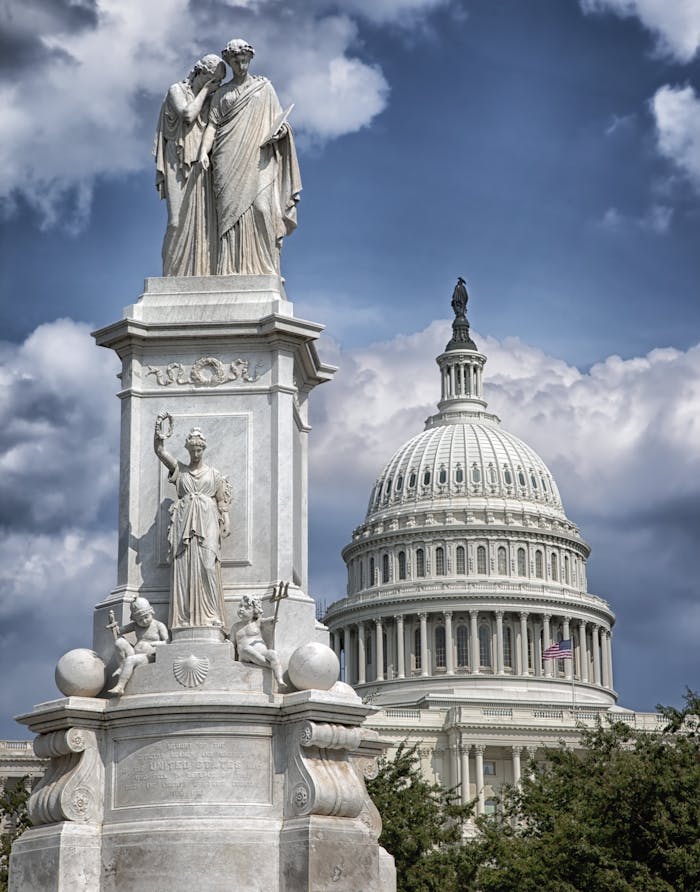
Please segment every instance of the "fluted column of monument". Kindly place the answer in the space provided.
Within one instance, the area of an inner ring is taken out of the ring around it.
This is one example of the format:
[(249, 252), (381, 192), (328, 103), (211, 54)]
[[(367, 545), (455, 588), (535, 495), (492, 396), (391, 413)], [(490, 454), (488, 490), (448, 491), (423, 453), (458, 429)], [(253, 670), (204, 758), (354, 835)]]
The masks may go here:
[(467, 743), (461, 743), (459, 748), (460, 754), (460, 766), (461, 770), (460, 785), (460, 798), (463, 805), (467, 804), (470, 799), (470, 780), (469, 757), (471, 745)]
[(603, 627), (601, 630), (601, 640), (602, 684), (607, 690), (611, 687), (609, 674), (609, 670), (607, 648), (607, 630)]
[(377, 618), (375, 622), (376, 648), (375, 647), (376, 657), (376, 666), (375, 679), (378, 681), (384, 681), (384, 654), (383, 631), (383, 624), (381, 618)]
[(524, 747), (516, 745), (512, 747), (512, 762), (513, 782), (515, 785), (519, 784), (521, 777), (521, 754)]
[(480, 816), (484, 814), (485, 808), (485, 798), (484, 761), (485, 744), (477, 744), (475, 747), (475, 763), (476, 779), (477, 795), (478, 799), (477, 804), (477, 815)]
[(453, 636), (452, 619), (453, 615), (451, 611), (445, 611), (444, 615), (445, 619), (446, 658), (446, 675), (454, 675), (454, 655)]
[(366, 683), (366, 664), (365, 641), (365, 624), (361, 620), (357, 625), (357, 671), (356, 676), (358, 685)]
[(586, 628), (587, 623), (583, 620), (579, 620), (579, 652), (580, 656), (579, 675), (581, 682), (588, 683), (588, 658), (587, 651)]
[[(569, 680), (571, 680), (574, 669), (574, 661), (570, 659), (564, 661), (565, 673), (565, 677)], [(569, 617), (565, 617), (563, 621), (563, 632), (564, 640), (568, 640), (571, 638), (570, 623)]]
[(430, 672), (428, 647), (427, 624), (427, 613), (422, 612), (419, 614), (420, 626), (421, 662), (421, 676), (428, 676)]
[(479, 674), (480, 670), (480, 650), (478, 632), (478, 611), (474, 610), (469, 610), (470, 620), (471, 655), (471, 668), (472, 674)]
[(594, 675), (594, 683), (597, 685), (601, 685), (601, 669), (600, 646), (600, 626), (596, 624), (592, 628), (593, 669)]
[(395, 616), (396, 640), (397, 664), (397, 677), (401, 679), (405, 678), (405, 663), (404, 640), (404, 616), (400, 614)]
[(504, 653), (503, 630), (503, 611), (499, 610), (495, 611), (496, 621), (496, 672), (499, 676), (504, 674)]
[[(550, 614), (543, 614), (543, 646), (545, 650), (550, 647), (551, 641), (550, 624), (551, 616)], [(556, 665), (554, 660), (546, 660), (544, 666), (544, 671), (545, 677), (552, 677), (552, 667)]]
[(527, 612), (520, 612), (521, 647), (522, 649), (521, 658), (523, 667), (522, 672), (523, 675), (529, 675), (528, 632), (527, 626), (528, 616)]

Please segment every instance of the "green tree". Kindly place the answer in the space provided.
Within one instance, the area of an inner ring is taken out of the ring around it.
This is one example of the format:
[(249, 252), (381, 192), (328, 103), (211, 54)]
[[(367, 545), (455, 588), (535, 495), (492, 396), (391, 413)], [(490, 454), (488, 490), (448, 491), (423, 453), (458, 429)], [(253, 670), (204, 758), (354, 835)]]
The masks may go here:
[(483, 836), (473, 844), (473, 855), (480, 864), (474, 886), (464, 885), (462, 889), (476, 888), (481, 892), (698, 892), (700, 888), (700, 741), (697, 734), (697, 717), (700, 712), (698, 695), (688, 691), (684, 710), (659, 708), (669, 723), (660, 733), (638, 732), (621, 722), (582, 731), (582, 750), (573, 751), (563, 748), (548, 750), (546, 763), (534, 777), (524, 777), (520, 788), (506, 790), (498, 817), (478, 820)]
[(421, 774), (417, 747), (400, 744), (394, 758), (381, 760), (378, 776), (367, 783), (368, 790), (382, 817), (383, 826), (380, 842), (394, 857), (396, 863), (398, 892), (457, 892), (461, 889), (459, 877), (469, 873), (469, 866), (463, 862), (469, 854), (461, 844), (464, 824), (471, 811), (471, 806), (460, 805), (458, 794), (439, 785), (428, 783)]
[(29, 792), (27, 786), (28, 780), (25, 776), (16, 785), (4, 790), (0, 797), (0, 825), (3, 829), (0, 833), (0, 892), (5, 892), (8, 888), (9, 860), (12, 843), (22, 832), (29, 827), (29, 819), (27, 807)]

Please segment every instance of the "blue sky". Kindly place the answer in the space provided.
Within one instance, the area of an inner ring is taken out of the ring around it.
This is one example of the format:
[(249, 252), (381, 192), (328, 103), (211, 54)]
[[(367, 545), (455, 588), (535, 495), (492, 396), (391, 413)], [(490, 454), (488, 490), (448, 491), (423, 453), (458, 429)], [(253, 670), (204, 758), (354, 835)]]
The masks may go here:
[(700, 530), (700, 250), (700, 2), (696, 0), (354, 0), (211, 2), (111, 0), (29, 1), (0, 11), (5, 127), (0, 153), (1, 427), (0, 655), (4, 677), (21, 679), (0, 694), (1, 735), (16, 736), (9, 716), (53, 695), (53, 665), (66, 649), (90, 644), (91, 607), (114, 586), (118, 426), (115, 362), (91, 343), (89, 329), (114, 321), (139, 294), (144, 276), (158, 275), (165, 211), (156, 196), (150, 145), (162, 94), (205, 52), (218, 51), (231, 36), (244, 36), (258, 48), (253, 70), (271, 76), (284, 104), (293, 101), (304, 187), (297, 231), (284, 245), (283, 272), (298, 315), (327, 324), (323, 357), (341, 366), (336, 381), (314, 394), (311, 466), (311, 594), (328, 604), (345, 591), (340, 549), (363, 517), (373, 478), (404, 439), (418, 431), (439, 395), (434, 356), (444, 345), (451, 291), (457, 274), (468, 280), (472, 326), (487, 355), (486, 396), (506, 427), (535, 446), (557, 477), (568, 513), (592, 545), (588, 587), (609, 600), (618, 615), (614, 656), (620, 703), (642, 709), (679, 699), (685, 684), (698, 688), (700, 607), (695, 570)]

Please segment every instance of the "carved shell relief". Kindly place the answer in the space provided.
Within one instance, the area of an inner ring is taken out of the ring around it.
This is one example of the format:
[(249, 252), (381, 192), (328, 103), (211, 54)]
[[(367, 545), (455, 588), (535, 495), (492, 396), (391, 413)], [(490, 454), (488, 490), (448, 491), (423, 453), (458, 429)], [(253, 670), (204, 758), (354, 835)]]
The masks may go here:
[(193, 385), (197, 387), (213, 387), (234, 382), (245, 383), (254, 383), (260, 376), (263, 366), (262, 360), (258, 360), (251, 371), (250, 360), (239, 357), (228, 364), (215, 357), (209, 356), (200, 358), (188, 367), (179, 362), (172, 362), (163, 369), (153, 366), (148, 366), (146, 377), (153, 375), (159, 386), (180, 386)]
[(173, 673), (175, 678), (182, 686), (192, 688), (197, 687), (203, 683), (208, 675), (209, 667), (209, 662), (208, 658), (198, 658), (192, 654), (189, 657), (176, 660), (173, 664)]

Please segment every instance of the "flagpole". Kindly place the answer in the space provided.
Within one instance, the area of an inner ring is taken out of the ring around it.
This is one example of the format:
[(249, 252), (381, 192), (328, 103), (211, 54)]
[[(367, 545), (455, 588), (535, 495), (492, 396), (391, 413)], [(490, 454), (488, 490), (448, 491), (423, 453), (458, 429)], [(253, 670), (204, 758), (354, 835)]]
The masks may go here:
[(572, 647), (571, 662), (571, 670), (572, 692), (572, 710), (575, 716), (576, 708), (575, 685), (575, 673), (574, 668), (573, 649)]

